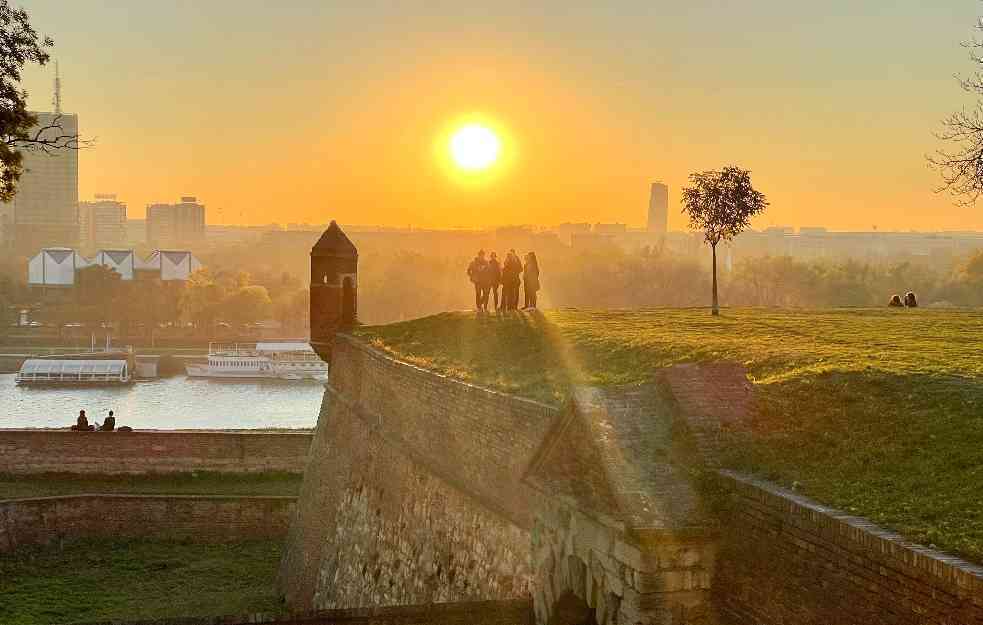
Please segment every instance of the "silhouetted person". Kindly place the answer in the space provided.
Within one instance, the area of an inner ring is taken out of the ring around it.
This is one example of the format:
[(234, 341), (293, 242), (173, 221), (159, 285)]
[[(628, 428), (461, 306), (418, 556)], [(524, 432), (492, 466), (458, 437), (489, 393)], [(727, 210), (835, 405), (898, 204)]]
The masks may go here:
[(502, 295), (503, 309), (510, 311), (516, 310), (518, 306), (520, 280), (520, 276), (523, 270), (522, 264), (513, 248), (508, 252), (502, 268), (502, 280), (503, 288)]
[(114, 411), (110, 410), (108, 415), (105, 420), (100, 427), (100, 431), (115, 431), (115, 422)]
[(897, 307), (899, 308), (904, 307), (904, 303), (903, 303), (901, 298), (898, 294), (894, 294), (891, 298), (888, 305), (890, 307)]
[(910, 308), (917, 308), (918, 306), (915, 294), (911, 291), (908, 291), (904, 297), (904, 303), (905, 307)]
[(93, 426), (89, 424), (84, 410), (80, 410), (76, 425), (72, 426), (70, 430), (77, 431), (90, 431), (95, 430)]
[(487, 311), (488, 297), (490, 291), (494, 296), (494, 310), (500, 309), (499, 302), (499, 287), (502, 281), (502, 268), (495, 252), (491, 252), (489, 259), (486, 265), (485, 275), (485, 279), (487, 290), (484, 295), (484, 306)]
[(525, 287), (524, 308), (536, 308), (537, 302), (537, 293), (540, 288), (540, 283), (539, 279), (540, 273), (538, 261), (534, 252), (529, 252), (526, 256), (523, 280)]
[(484, 250), (479, 250), (476, 257), (472, 260), (467, 269), (467, 274), (474, 286), (475, 292), (475, 307), (477, 311), (482, 311), (482, 294), (483, 276), (487, 263), (485, 256)]

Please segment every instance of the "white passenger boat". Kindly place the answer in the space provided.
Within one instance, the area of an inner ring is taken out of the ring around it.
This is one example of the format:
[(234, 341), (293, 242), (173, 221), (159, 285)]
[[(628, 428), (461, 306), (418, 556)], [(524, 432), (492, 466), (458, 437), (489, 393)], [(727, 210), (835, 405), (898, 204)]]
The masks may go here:
[(270, 379), (327, 381), (328, 367), (307, 343), (299, 341), (281, 341), (279, 342), (263, 342), (252, 344), (224, 344), (210, 343), (207, 363), (186, 365), (186, 370), (189, 377), (197, 377), (231, 379)]
[(132, 376), (127, 360), (98, 359), (94, 360), (48, 359), (26, 359), (15, 378), (16, 383), (20, 385), (53, 386), (94, 386), (123, 385), (132, 382)]

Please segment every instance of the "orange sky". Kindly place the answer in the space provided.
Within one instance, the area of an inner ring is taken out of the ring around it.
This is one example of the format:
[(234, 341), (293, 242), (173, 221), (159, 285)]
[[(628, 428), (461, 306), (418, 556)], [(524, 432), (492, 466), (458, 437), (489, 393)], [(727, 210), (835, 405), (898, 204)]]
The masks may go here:
[[(40, 30), (54, 36), (63, 76), (65, 109), (79, 114), (82, 130), (99, 143), (80, 157), (80, 193), (117, 192), (139, 218), (146, 203), (196, 194), (207, 206), (209, 223), (325, 222), (443, 227), (574, 221), (644, 223), (648, 183), (659, 178), (669, 184), (673, 206), (689, 172), (733, 163), (748, 168), (773, 205), (755, 225), (822, 225), (836, 229), (983, 229), (983, 208), (962, 208), (931, 191), (937, 180), (923, 159), (936, 145), (931, 132), (947, 112), (967, 103), (951, 76), (970, 67), (958, 42), (970, 34), (978, 2), (958, 0), (938, 8), (907, 0), (882, 9), (839, 0), (807, 8), (766, 0), (739, 9), (726, 2), (617, 2), (607, 5), (499, 2), (491, 9), (445, 2), (361, 2), (356, 6), (294, 1), (272, 10), (268, 2), (215, 0), (207, 3), (105, 0), (78, 6), (55, 0), (24, 2)], [(503, 166), (481, 184), (464, 184), (440, 165), (433, 144), (452, 121), (477, 112), (504, 129)], [(25, 80), (35, 107), (49, 109), (51, 70), (32, 70)], [(686, 224), (671, 210), (670, 228)]]

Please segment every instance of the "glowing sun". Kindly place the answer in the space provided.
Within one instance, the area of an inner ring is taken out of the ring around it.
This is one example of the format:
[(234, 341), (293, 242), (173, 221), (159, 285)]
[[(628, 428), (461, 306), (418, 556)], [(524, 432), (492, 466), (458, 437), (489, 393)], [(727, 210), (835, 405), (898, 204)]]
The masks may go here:
[(452, 134), (449, 144), (451, 156), (455, 164), (461, 169), (468, 171), (475, 171), (484, 170), (492, 166), (498, 159), (501, 146), (501, 142), (495, 133), (487, 127), (479, 124), (468, 124), (458, 129)]

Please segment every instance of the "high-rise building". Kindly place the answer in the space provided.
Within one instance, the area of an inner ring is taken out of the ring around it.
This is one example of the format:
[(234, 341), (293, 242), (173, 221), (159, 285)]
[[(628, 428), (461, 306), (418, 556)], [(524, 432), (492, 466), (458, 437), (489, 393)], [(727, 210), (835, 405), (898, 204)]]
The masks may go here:
[(205, 231), (205, 206), (197, 202), (197, 198), (192, 196), (184, 196), (177, 204), (153, 204), (147, 206), (146, 223), (147, 241), (150, 245), (158, 248), (183, 247), (199, 243), (204, 239)]
[[(24, 172), (18, 184), (18, 190), (13, 200), (14, 246), (18, 253), (28, 255), (35, 253), (42, 247), (75, 247), (79, 238), (78, 199), (78, 151), (74, 149), (57, 149), (48, 153), (38, 150), (24, 150)], [(48, 127), (42, 137), (73, 136), (78, 134), (78, 116), (73, 114), (43, 112), (37, 113), (38, 125), (32, 132)]]
[(79, 207), (80, 237), (81, 247), (89, 252), (101, 248), (123, 247), (127, 241), (127, 208), (125, 203), (118, 201), (116, 194), (95, 194), (95, 201), (80, 202)]
[(12, 204), (8, 203), (0, 203), (0, 253), (7, 251), (13, 239), (14, 212)]
[(668, 186), (660, 182), (655, 182), (651, 184), (650, 200), (648, 214), (648, 231), (663, 234), (667, 232), (668, 218)]

